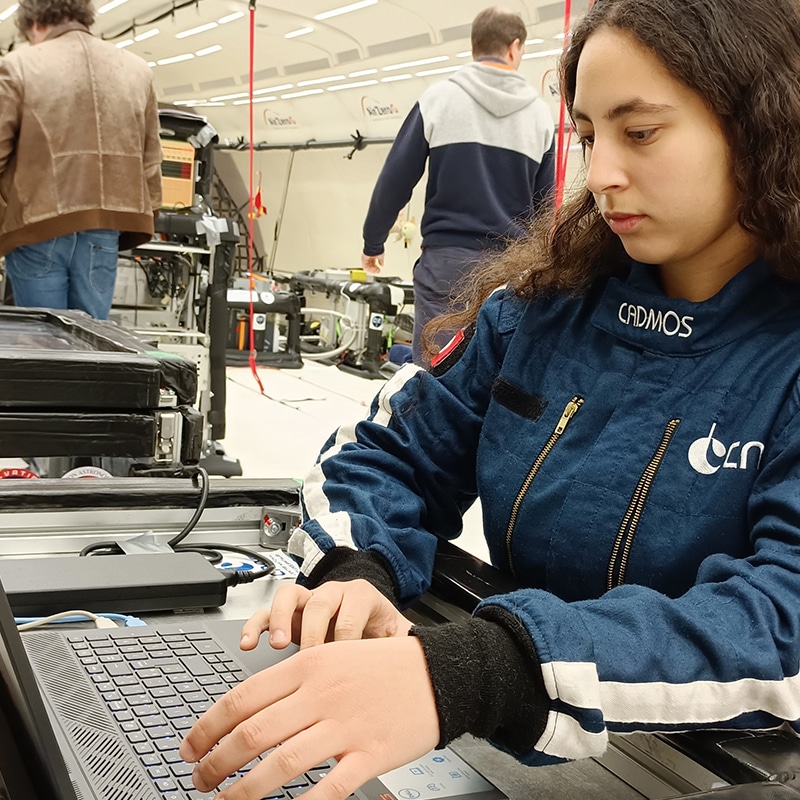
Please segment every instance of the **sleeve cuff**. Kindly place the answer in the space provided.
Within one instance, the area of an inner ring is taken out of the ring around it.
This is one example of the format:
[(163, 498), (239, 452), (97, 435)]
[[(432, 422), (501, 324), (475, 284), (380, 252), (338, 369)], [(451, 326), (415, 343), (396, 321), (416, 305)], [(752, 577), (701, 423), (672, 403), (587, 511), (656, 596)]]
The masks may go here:
[(374, 256), (378, 256), (384, 253), (385, 248), (384, 244), (369, 244), (365, 243), (363, 250), (364, 255), (372, 257)]
[(310, 575), (302, 581), (307, 588), (312, 589), (327, 581), (345, 581), (364, 579), (372, 584), (394, 604), (397, 605), (397, 584), (388, 562), (381, 554), (371, 551), (358, 551), (343, 547), (335, 547), (327, 553), (312, 571)]
[(543, 733), (547, 719), (548, 705), (539, 660), (532, 642), (520, 622), (498, 609), (484, 609), (492, 619), (474, 617), (466, 625), (454, 623), (430, 627), (415, 626), (409, 633), (419, 638), (426, 658), (435, 697), (440, 726), (440, 748), (467, 732), (481, 738), (490, 738), (513, 753), (520, 754), (531, 751)]

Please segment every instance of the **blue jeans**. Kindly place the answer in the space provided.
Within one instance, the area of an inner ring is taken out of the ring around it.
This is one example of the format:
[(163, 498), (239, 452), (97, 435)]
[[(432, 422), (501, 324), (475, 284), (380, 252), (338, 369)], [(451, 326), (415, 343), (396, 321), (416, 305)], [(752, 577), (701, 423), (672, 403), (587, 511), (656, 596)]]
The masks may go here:
[[(413, 360), (415, 364), (424, 366), (422, 339), (422, 331), (429, 321), (451, 309), (451, 303), (454, 291), (459, 283), (476, 265), (481, 258), (483, 251), (458, 247), (425, 247), (414, 267), (413, 275), (414, 295), (414, 323), (412, 337)], [(441, 347), (445, 345), (452, 337), (453, 331), (439, 334), (433, 341)]]
[(111, 230), (89, 230), (59, 237), (31, 245), (20, 246), (6, 255), (6, 270), (13, 291), (15, 305), (20, 306), (83, 310), (95, 319), (107, 319), (112, 303), (118, 256), (119, 232)]

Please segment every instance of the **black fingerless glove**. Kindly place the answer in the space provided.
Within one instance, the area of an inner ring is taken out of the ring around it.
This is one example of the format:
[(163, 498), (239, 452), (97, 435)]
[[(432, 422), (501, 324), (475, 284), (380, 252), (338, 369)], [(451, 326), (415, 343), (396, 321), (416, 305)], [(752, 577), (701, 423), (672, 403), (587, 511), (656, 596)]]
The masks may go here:
[(302, 583), (308, 588), (312, 589), (327, 581), (349, 581), (359, 579), (367, 580), (372, 584), (395, 605), (397, 605), (397, 589), (394, 576), (387, 560), (381, 555), (373, 551), (358, 551), (343, 547), (336, 547), (326, 554)]
[(440, 740), (436, 748), (441, 748), (466, 732), (481, 738), (490, 738), (513, 753), (529, 752), (544, 732), (549, 706), (542, 676), (538, 655), (528, 633), (517, 618), (497, 607), (489, 606), (480, 610), (480, 615), (465, 624), (454, 623), (429, 627), (415, 626), (409, 633), (418, 637), (422, 645), (434, 691), (440, 727)]

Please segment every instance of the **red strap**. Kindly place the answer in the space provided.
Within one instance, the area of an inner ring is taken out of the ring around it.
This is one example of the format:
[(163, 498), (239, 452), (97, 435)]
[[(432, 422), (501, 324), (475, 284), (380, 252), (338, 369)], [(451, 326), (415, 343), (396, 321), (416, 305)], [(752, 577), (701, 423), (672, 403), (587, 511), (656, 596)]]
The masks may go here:
[(248, 245), (249, 308), (249, 366), (262, 394), (264, 394), (264, 389), (257, 371), (254, 326), (254, 317), (253, 296), (255, 292), (255, 280), (253, 270), (254, 232), (254, 154), (255, 150), (254, 137), (254, 113), (253, 109), (254, 83), (255, 29), (256, 0), (250, 0), (249, 84), (249, 202), (248, 225), (249, 238)]
[[(555, 203), (556, 207), (562, 205), (566, 175), (567, 162), (571, 137), (571, 125), (569, 137), (566, 136), (566, 103), (562, 94), (560, 105), (556, 160), (556, 190)], [(569, 46), (570, 23), (571, 17), (571, 0), (565, 0), (564, 34), (563, 47), (565, 51)]]

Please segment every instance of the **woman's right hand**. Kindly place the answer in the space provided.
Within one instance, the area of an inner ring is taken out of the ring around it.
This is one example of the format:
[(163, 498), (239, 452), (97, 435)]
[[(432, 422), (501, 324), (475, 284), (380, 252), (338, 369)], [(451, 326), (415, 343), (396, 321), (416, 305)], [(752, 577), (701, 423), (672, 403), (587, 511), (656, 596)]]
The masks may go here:
[(258, 611), (248, 620), (242, 631), (241, 648), (248, 651), (255, 648), (262, 633), (269, 631), (269, 642), (274, 649), (283, 649), (292, 641), (303, 649), (330, 641), (406, 636), (412, 624), (388, 599), (365, 579), (344, 582), (330, 581), (310, 590), (297, 584), (287, 584), (279, 587), (270, 608)]

